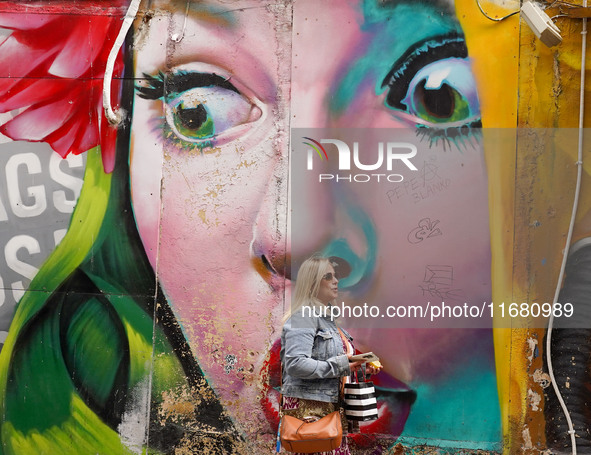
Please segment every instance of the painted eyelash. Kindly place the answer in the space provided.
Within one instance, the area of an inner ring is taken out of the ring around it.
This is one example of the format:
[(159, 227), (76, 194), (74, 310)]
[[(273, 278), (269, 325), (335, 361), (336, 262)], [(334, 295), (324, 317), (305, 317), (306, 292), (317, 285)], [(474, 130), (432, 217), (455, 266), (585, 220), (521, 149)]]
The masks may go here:
[(442, 142), (444, 152), (450, 150), (454, 146), (459, 150), (465, 149), (472, 139), (480, 139), (482, 136), (482, 121), (478, 119), (461, 126), (455, 126), (435, 128), (419, 124), (416, 129), (416, 137), (422, 142), (428, 142), (429, 147), (436, 146)]
[[(460, 59), (467, 59), (468, 53), (463, 35), (452, 33), (428, 38), (416, 43), (403, 54), (394, 64), (382, 82), (381, 87), (388, 89), (385, 102), (388, 107), (400, 111), (400, 114), (410, 117), (409, 107), (402, 102), (406, 97), (413, 79), (423, 68), (431, 64), (451, 58)], [(474, 139), (481, 137), (481, 119), (473, 117), (467, 119), (465, 124), (452, 123), (433, 125), (422, 122), (420, 118), (415, 118), (416, 136), (422, 142), (427, 142), (429, 147), (440, 145), (444, 152), (455, 148), (461, 151), (472, 145)]]
[(406, 111), (406, 107), (402, 102), (412, 79), (421, 69), (431, 63), (449, 58), (467, 58), (468, 54), (465, 42), (464, 37), (456, 33), (432, 37), (416, 43), (403, 54), (394, 64), (389, 72), (383, 80), (381, 88), (389, 87), (386, 99), (387, 105), (393, 108)]
[(160, 70), (157, 75), (154, 76), (144, 73), (143, 74), (144, 77), (148, 86), (142, 86), (136, 85), (136, 89), (140, 97), (144, 99), (150, 100), (154, 100), (163, 99), (165, 94), (164, 82), (165, 76)]
[[(214, 73), (203, 73), (187, 71), (179, 71), (170, 75), (159, 71), (155, 76), (143, 73), (146, 85), (137, 85), (136, 89), (140, 98), (151, 100), (163, 100), (164, 103), (170, 95), (179, 94), (195, 88), (211, 86), (220, 87), (238, 93), (240, 92), (225, 78)], [(203, 154), (205, 149), (210, 149), (214, 147), (214, 138), (205, 139), (197, 141), (191, 141), (181, 140), (172, 129), (164, 117), (159, 117), (157, 128), (161, 130), (164, 140), (169, 144), (177, 149), (188, 153), (195, 152)]]
[(167, 122), (163, 119), (161, 126), (163, 138), (166, 142), (179, 151), (189, 153), (196, 152), (202, 155), (204, 154), (204, 150), (214, 148), (214, 143), (213, 138), (209, 139), (205, 139), (199, 142), (194, 142), (184, 141), (179, 138), (170, 127)]
[(179, 94), (195, 88), (204, 87), (219, 87), (236, 93), (240, 93), (236, 87), (225, 78), (215, 73), (206, 73), (190, 71), (180, 71), (170, 74), (165, 74), (159, 70), (158, 75), (154, 76), (143, 73), (148, 86), (136, 86), (140, 97), (151, 100), (163, 99), (170, 94)]
[[(180, 140), (168, 124), (165, 117), (161, 116), (153, 119), (154, 123), (152, 127), (153, 131), (160, 131), (165, 142), (179, 151), (189, 153), (196, 152), (202, 154), (204, 149), (213, 148), (213, 140), (204, 140), (200, 142), (192, 142)], [(164, 80), (166, 76), (161, 71), (155, 76), (149, 75), (145, 73), (143, 75), (148, 86), (135, 86), (139, 96), (144, 99), (153, 100), (165, 99)]]

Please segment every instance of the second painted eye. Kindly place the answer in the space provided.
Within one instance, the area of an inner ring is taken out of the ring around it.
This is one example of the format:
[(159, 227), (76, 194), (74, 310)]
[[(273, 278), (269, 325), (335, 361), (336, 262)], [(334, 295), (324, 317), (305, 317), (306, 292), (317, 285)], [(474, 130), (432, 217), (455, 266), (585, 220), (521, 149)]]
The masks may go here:
[(433, 124), (445, 124), (449, 126), (463, 124), (479, 118), (479, 106), (475, 82), (473, 78), (469, 63), (466, 59), (454, 58), (449, 58), (429, 64), (421, 69), (410, 81), (405, 97), (400, 101), (406, 108), (407, 112), (415, 117), (420, 121)]
[(180, 93), (176, 93), (165, 98), (165, 110), (167, 123), (172, 130), (180, 139), (191, 142), (198, 142), (216, 137), (230, 131), (235, 127), (249, 123), (258, 119), (261, 115), (260, 109), (239, 93), (220, 86), (210, 86), (206, 87), (195, 87)]
[(456, 33), (427, 38), (414, 44), (396, 61), (382, 82), (381, 88), (386, 89), (385, 105), (392, 110), (392, 114), (412, 124), (421, 130), (421, 135), (429, 135), (432, 144), (441, 138), (454, 141), (467, 135), (471, 129), (481, 127), (480, 109), (476, 86), (464, 38)]

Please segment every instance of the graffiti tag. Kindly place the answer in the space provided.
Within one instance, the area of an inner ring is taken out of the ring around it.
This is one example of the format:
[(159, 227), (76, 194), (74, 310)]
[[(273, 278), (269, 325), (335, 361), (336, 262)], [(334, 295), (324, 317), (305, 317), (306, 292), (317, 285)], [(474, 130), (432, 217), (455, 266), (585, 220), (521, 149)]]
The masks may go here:
[(439, 227), (437, 227), (440, 221), (438, 220), (431, 221), (431, 218), (422, 218), (419, 222), (417, 227), (410, 231), (407, 237), (408, 241), (412, 244), (416, 244), (421, 242), (427, 238), (429, 238), (442, 235), (442, 232)]
[(419, 286), (423, 296), (427, 295), (433, 297), (441, 299), (454, 300), (461, 298), (462, 294), (462, 289), (453, 289), (453, 283), (454, 279), (453, 274), (453, 267), (448, 265), (427, 265), (425, 269), (423, 281)]

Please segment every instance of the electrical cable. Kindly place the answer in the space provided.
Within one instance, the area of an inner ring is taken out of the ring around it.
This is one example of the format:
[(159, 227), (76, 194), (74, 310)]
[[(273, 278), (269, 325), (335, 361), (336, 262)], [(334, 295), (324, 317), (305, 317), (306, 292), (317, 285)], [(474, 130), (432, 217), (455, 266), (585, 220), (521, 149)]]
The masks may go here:
[(551, 3), (543, 8), (544, 9), (552, 8), (557, 5), (562, 6), (562, 5), (575, 8), (579, 8), (582, 6), (580, 5), (568, 2), (561, 0), (556, 0)]
[(554, 21), (556, 19), (562, 17), (571, 17), (567, 14), (560, 14), (550, 17), (550, 20)]
[[(579, 200), (581, 187), (583, 159), (584, 105), (585, 77), (586, 47), (587, 23), (587, 18), (583, 18), (582, 39), (581, 76), (579, 115), (579, 130), (577, 162), (577, 178), (572, 210), (569, 224), (568, 233), (559, 275), (553, 301), (553, 306), (557, 302), (564, 276), (565, 269), (572, 237)], [(570, 414), (558, 387), (554, 374), (551, 357), (551, 341), (554, 318), (554, 311), (549, 318), (546, 341), (546, 351), (547, 363), (552, 386), (566, 419), (568, 426), (568, 433), (570, 437), (572, 450), (572, 455), (577, 455), (575, 432)], [(475, 0), (478, 7), (482, 14), (491, 21), (500, 22), (520, 12), (516, 11), (500, 18), (491, 18), (483, 9), (479, 0)], [(567, 5), (567, 2), (555, 1), (552, 5), (558, 3)], [(587, 0), (584, 0), (583, 7), (587, 8)], [(560, 14), (551, 19), (568, 15)]]
[(503, 17), (499, 18), (494, 18), (489, 16), (483, 9), (481, 5), (479, 0), (475, 0), (478, 7), (482, 14), (488, 19), (492, 21), (499, 22), (504, 20), (520, 12), (520, 10), (515, 11)]
[(106, 117), (110, 124), (116, 126), (120, 124), (125, 115), (122, 109), (113, 110), (110, 96), (112, 79), (116, 57), (137, 14), (141, 0), (132, 0), (126, 13), (122, 26), (108, 56), (103, 82), (103, 106)]
[[(579, 116), (578, 147), (577, 159), (576, 163), (577, 167), (577, 176), (574, 199), (565, 247), (559, 275), (553, 301), (553, 305), (557, 304), (558, 297), (564, 277), (564, 274), (573, 232), (580, 194), (583, 165), (583, 141), (585, 77), (586, 47), (587, 23), (587, 18), (583, 18), (582, 35), (581, 77)], [(549, 319), (546, 340), (546, 356), (549, 374), (552, 386), (565, 416), (568, 426), (568, 432), (570, 436), (572, 451), (572, 455), (577, 455), (575, 432), (570, 414), (558, 387), (554, 374), (551, 357), (551, 341), (554, 318), (554, 310)], [(587, 0), (584, 0), (583, 6), (587, 8)]]

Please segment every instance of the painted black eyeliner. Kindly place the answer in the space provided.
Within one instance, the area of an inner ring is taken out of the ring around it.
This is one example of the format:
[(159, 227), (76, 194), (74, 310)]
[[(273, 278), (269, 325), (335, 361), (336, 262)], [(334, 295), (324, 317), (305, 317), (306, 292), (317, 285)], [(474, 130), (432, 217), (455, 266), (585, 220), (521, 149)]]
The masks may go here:
[(140, 97), (146, 99), (155, 100), (163, 98), (167, 95), (172, 94), (178, 94), (197, 87), (208, 87), (212, 86), (219, 87), (232, 91), (236, 93), (240, 93), (228, 79), (214, 73), (204, 73), (184, 71), (167, 74), (160, 72), (155, 76), (144, 74), (148, 86), (137, 86), (136, 88)]
[(464, 37), (456, 33), (430, 37), (416, 43), (412, 46), (393, 64), (392, 68), (382, 81), (381, 88), (389, 87), (386, 102), (390, 107), (406, 111), (406, 107), (402, 102), (408, 90), (411, 81), (418, 71), (431, 63), (448, 58), (467, 58), (468, 53)]
[(148, 85), (146, 86), (142, 86), (136, 85), (136, 89), (140, 97), (144, 99), (152, 100), (156, 100), (160, 99), (164, 97), (164, 81), (165, 75), (160, 71), (157, 76), (153, 76), (145, 73), (143, 75)]

